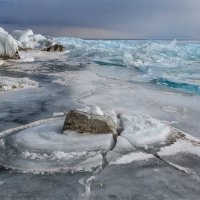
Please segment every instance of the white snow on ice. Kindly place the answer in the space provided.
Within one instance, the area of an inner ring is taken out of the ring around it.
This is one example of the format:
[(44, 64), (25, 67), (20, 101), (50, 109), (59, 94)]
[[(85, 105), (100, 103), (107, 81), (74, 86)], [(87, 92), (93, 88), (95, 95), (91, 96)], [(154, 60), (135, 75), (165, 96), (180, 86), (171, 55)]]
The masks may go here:
[[(22, 152), (22, 154), (21, 154), (23, 158), (33, 160), (47, 160), (45, 159), (54, 160), (64, 160), (75, 159), (79, 159), (84, 156), (88, 155), (89, 153), (85, 151), (81, 152), (72, 152), (68, 153), (60, 151), (56, 151), (51, 153), (50, 155), (46, 154), (32, 153), (34, 152), (24, 151), (26, 152)], [(94, 152), (90, 152), (91, 156), (95, 154)]]
[(0, 66), (4, 65), (4, 61), (2, 60), (0, 60)]
[(39, 83), (35, 81), (31, 80), (27, 78), (14, 78), (2, 76), (0, 76), (0, 91), (5, 91), (15, 89), (23, 88), (27, 88), (38, 87)]
[(135, 161), (138, 161), (147, 160), (151, 158), (154, 158), (154, 156), (150, 154), (148, 154), (141, 152), (132, 152), (126, 155), (124, 155), (116, 160), (117, 161), (111, 162), (110, 163), (110, 164), (119, 165), (125, 164), (129, 164)]
[(158, 120), (157, 120), (145, 115), (141, 116), (127, 115), (121, 115), (121, 119), (123, 124), (124, 129), (122, 133), (121, 132), (121, 136), (125, 138), (131, 143), (137, 146), (142, 146), (154, 144), (160, 144), (166, 141), (171, 131), (169, 126), (165, 124)]
[(181, 139), (177, 141), (173, 144), (172, 145), (161, 148), (161, 150), (157, 153), (161, 156), (167, 156), (174, 155), (180, 153), (189, 153), (194, 154), (200, 157), (200, 144), (195, 144), (187, 140), (183, 140)]

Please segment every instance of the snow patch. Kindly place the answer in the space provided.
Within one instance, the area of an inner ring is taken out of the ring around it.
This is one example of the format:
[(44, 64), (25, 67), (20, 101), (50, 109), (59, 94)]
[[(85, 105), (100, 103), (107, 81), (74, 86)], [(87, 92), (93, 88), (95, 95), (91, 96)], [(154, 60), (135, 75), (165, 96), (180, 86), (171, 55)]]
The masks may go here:
[(125, 164), (129, 164), (135, 161), (147, 160), (151, 158), (154, 158), (154, 156), (150, 154), (148, 154), (141, 152), (134, 152), (130, 153), (126, 155), (124, 155), (120, 158), (119, 158), (115, 161), (110, 163), (110, 164), (119, 165)]
[(160, 152), (158, 154), (161, 156), (165, 156), (174, 155), (178, 153), (189, 153), (194, 154), (200, 157), (200, 145), (196, 145), (191, 142), (187, 140), (179, 140), (177, 141), (173, 144), (169, 146), (161, 148)]
[(88, 114), (97, 115), (102, 115), (100, 116), (104, 115), (104, 113), (100, 107), (96, 106), (92, 107), (86, 107), (79, 109), (77, 109), (77, 110), (88, 113)]
[[(72, 152), (68, 153), (60, 151), (57, 151), (53, 152), (49, 155), (44, 153), (45, 154), (33, 153), (35, 152), (24, 151), (26, 152), (22, 152), (22, 154), (21, 154), (23, 158), (33, 160), (63, 160), (76, 159), (80, 159), (82, 157), (87, 155), (88, 153), (86, 151), (80, 152)], [(92, 153), (91, 154), (92, 156)]]
[(12, 34), (15, 39), (21, 42), (22, 46), (20, 47), (24, 48), (28, 48), (33, 49), (34, 47), (34, 35), (32, 30), (28, 29), (26, 30), (14, 30)]
[(0, 32), (3, 33), (8, 34), (7, 30), (6, 32), (1, 26), (0, 28)]
[(32, 55), (22, 52), (20, 52), (20, 60), (17, 62), (34, 62), (35, 60), (35, 59)]
[(0, 76), (0, 91), (4, 91), (20, 88), (27, 88), (38, 87), (39, 83), (35, 81), (31, 80), (27, 78), (14, 78), (2, 76)]
[(105, 115), (109, 117), (117, 124), (118, 124), (118, 121), (117, 114), (114, 110), (110, 109), (112, 110), (108, 110), (98, 107), (100, 106), (90, 106), (92, 107), (87, 106), (86, 107), (79, 109), (77, 109), (77, 110), (88, 113), (94, 115), (98, 115), (102, 116)]
[(2, 60), (0, 60), (0, 66), (4, 65), (4, 61)]
[(125, 138), (131, 143), (137, 146), (143, 146), (147, 145), (160, 144), (166, 141), (168, 138), (171, 132), (170, 127), (158, 120), (157, 120), (145, 115), (140, 116), (128, 115), (123, 115), (125, 114), (121, 115), (121, 119), (123, 126), (124, 130), (121, 134), (121, 136)]

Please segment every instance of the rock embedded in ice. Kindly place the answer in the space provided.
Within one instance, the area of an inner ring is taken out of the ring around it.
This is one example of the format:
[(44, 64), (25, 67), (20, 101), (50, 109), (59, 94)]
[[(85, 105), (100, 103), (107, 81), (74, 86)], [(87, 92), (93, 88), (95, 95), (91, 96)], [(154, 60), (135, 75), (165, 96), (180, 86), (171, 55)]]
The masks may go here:
[(3, 60), (10, 59), (18, 59), (20, 58), (18, 52), (18, 45), (17, 41), (2, 28), (0, 30), (0, 58), (5, 59)]
[(63, 131), (68, 130), (72, 130), (81, 133), (92, 133), (96, 134), (107, 133), (112, 133), (116, 135), (117, 133), (117, 125), (110, 116), (99, 114), (93, 114), (89, 112), (85, 112), (80, 110), (71, 110), (67, 115), (64, 124)]
[(65, 49), (63, 45), (59, 44), (52, 44), (52, 45), (43, 49), (43, 51), (52, 52), (63, 52)]

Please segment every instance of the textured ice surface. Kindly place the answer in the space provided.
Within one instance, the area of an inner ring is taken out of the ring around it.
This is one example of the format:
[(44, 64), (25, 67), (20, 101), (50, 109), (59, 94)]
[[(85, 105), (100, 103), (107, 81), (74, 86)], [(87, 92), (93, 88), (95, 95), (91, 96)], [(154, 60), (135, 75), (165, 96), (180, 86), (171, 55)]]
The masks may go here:
[[(102, 159), (101, 151), (105, 151), (108, 150), (112, 141), (112, 135), (102, 134), (95, 135), (89, 134), (80, 134), (73, 132), (67, 132), (64, 134), (61, 133), (64, 121), (60, 120), (56, 122), (48, 122), (47, 124), (41, 125), (23, 130), (11, 136), (9, 136), (2, 142), (1, 149), (2, 154), (0, 159), (0, 163), (9, 168), (16, 169), (21, 171), (28, 172), (41, 173), (46, 172), (73, 171), (91, 171), (96, 165), (96, 167), (101, 165)], [(10, 154), (9, 159), (7, 157), (8, 154)]]
[(97, 107), (85, 107), (81, 109), (77, 109), (80, 111), (88, 113), (94, 115), (104, 115), (104, 113), (100, 107), (96, 106)]
[(133, 144), (137, 145), (138, 146), (143, 145), (141, 146), (149, 145), (162, 144), (162, 143), (167, 141), (167, 139), (170, 135), (171, 129), (170, 131), (170, 127), (163, 123), (159, 121), (147, 116), (141, 116), (121, 115), (121, 118), (123, 126), (123, 131), (121, 134), (122, 137), (124, 137)]
[(175, 40), (171, 42), (161, 41), (135, 41), (131, 40), (125, 41), (100, 41), (102, 40), (94, 41), (90, 40), (90, 41), (72, 38), (57, 38), (56, 41), (63, 43), (70, 52), (66, 56), (70, 58), (89, 58), (99, 65), (110, 66), (117, 66), (134, 68), (141, 72), (140, 76), (132, 77), (134, 82), (147, 82), (151, 81), (156, 84), (180, 90), (199, 94), (200, 77), (199, 72), (200, 68), (199, 65), (200, 45), (196, 42), (179, 42)]
[(17, 42), (12, 36), (5, 32), (1, 31), (0, 32), (0, 57), (4, 57), (5, 56), (10, 57), (14, 57), (16, 53), (17, 50), (18, 52), (18, 44)]
[[(62, 129), (64, 121), (61, 119), (54, 121), (47, 121), (42, 125), (36, 123), (33, 127), (29, 126), (20, 131), (15, 130), (13, 135), (7, 137), (2, 141), (1, 150), (0, 163), (9, 168), (20, 170), (27, 172), (41, 173), (46, 172), (73, 171), (90, 171), (95, 167), (101, 166), (103, 157), (101, 151), (108, 151), (113, 141), (112, 134), (81, 134), (70, 131), (65, 131), (65, 134), (62, 134)], [(109, 151), (108, 158), (112, 164), (122, 164), (131, 163), (134, 161), (142, 160), (151, 158), (152, 154), (147, 154), (143, 152), (138, 152), (136, 148), (142, 145), (146, 145), (153, 146), (167, 141), (170, 131), (167, 126), (157, 120), (144, 116), (127, 116), (123, 116), (124, 129), (120, 136), (116, 146), (114, 149), (114, 154)], [(125, 119), (129, 121), (128, 124), (124, 123)], [(7, 159), (7, 155), (9, 155), (9, 159)]]
[[(67, 193), (70, 199), (83, 199), (73, 195), (75, 188), (84, 187), (82, 197), (91, 197), (87, 199), (170, 199), (199, 199), (199, 193), (199, 140), (189, 135), (199, 137), (200, 98), (198, 89), (199, 83), (199, 42), (159, 41), (92, 41), (70, 38), (57, 38), (56, 40), (64, 44), (67, 49), (64, 53), (51, 53), (36, 51), (23, 52), (24, 62), (6, 62), (5, 67), (1, 67), (0, 75), (18, 78), (27, 76), (31, 80), (39, 82), (40, 87), (27, 90), (13, 90), (9, 92), (0, 92), (0, 121), (0, 128), (3, 130), (24, 125), (21, 127), (3, 132), (5, 137), (0, 143), (0, 164), (11, 169), (11, 175), (4, 168), (0, 175), (3, 182), (1, 186), (2, 190), (0, 197), (4, 197), (9, 194), (10, 198), (27, 199), (46, 199), (44, 193), (48, 193), (53, 190), (52, 199), (66, 199), (66, 195), (60, 196)], [(112, 136), (90, 135), (86, 134), (80, 135), (68, 131), (66, 135), (60, 134), (64, 121), (63, 117), (48, 121), (47, 117), (58, 116), (72, 109), (89, 107), (98, 106), (90, 112), (105, 114), (113, 110), (113, 116), (117, 113), (123, 126), (121, 135), (117, 139), (117, 144), (112, 151), (107, 151), (113, 141)], [(189, 134), (178, 135), (172, 125)], [(16, 173), (16, 170), (23, 172), (32, 172), (35, 174), (28, 174)], [(54, 173), (54, 175), (40, 175), (45, 172)], [(33, 57), (36, 62), (29, 62)], [(37, 122), (23, 126), (33, 121)], [(8, 136), (9, 132), (15, 134)], [(81, 177), (78, 182), (77, 177)]]
[(142, 160), (147, 160), (154, 157), (153, 155), (140, 152), (134, 152), (124, 155), (116, 160), (115, 162), (110, 162), (110, 164), (118, 165), (127, 164), (134, 162), (136, 162)]
[(38, 83), (35, 81), (31, 80), (27, 78), (14, 78), (2, 76), (0, 76), (0, 91), (5, 91), (14, 89), (27, 88), (38, 87)]
[(7, 33), (1, 26), (0, 28), (0, 32)]
[(2, 60), (0, 60), (0, 65), (1, 67), (4, 63), (4, 61)]
[(200, 157), (200, 143), (193, 142), (189, 140), (179, 140), (177, 141), (173, 144), (169, 146), (161, 148), (160, 152), (159, 153), (160, 156), (167, 156), (174, 155), (180, 153), (187, 153), (196, 155)]
[(43, 49), (45, 45), (48, 40), (47, 38), (40, 34), (38, 34), (34, 35), (33, 31), (29, 29), (25, 30), (14, 30), (12, 34), (12, 35), (16, 40), (20, 42), (21, 46), (20, 44), (19, 46), (26, 49), (30, 49), (41, 48), (43, 47)]
[(146, 161), (144, 160), (139, 162), (125, 165), (110, 165), (99, 174), (94, 181), (91, 187), (90, 198), (88, 199), (94, 200), (98, 200), (105, 199), (110, 200), (115, 199), (119, 200), (124, 199), (136, 199), (140, 200), (149, 199), (164, 199), (168, 200), (177, 199), (185, 200), (192, 199), (198, 200), (199, 196), (199, 182), (193, 178), (189, 175), (177, 170), (175, 170), (166, 164), (162, 162), (157, 159), (149, 159)]
[(12, 34), (15, 39), (21, 42), (23, 48), (32, 48), (33, 50), (34, 46), (34, 38), (33, 38), (34, 36), (33, 31), (29, 29), (25, 30), (17, 30), (13, 31), (13, 33)]
[(26, 63), (30, 63), (35, 61), (35, 58), (34, 57), (36, 53), (32, 52), (21, 51), (19, 52), (20, 58), (19, 60), (15, 60), (11, 62), (21, 63), (25, 62)]
[(109, 116), (117, 125), (118, 123), (117, 113), (114, 110), (110, 109), (112, 110), (107, 110), (103, 109), (98, 106), (94, 106), (90, 107), (89, 106), (85, 106), (85, 107), (78, 109), (76, 109), (84, 112), (89, 113), (93, 115), (104, 115)]

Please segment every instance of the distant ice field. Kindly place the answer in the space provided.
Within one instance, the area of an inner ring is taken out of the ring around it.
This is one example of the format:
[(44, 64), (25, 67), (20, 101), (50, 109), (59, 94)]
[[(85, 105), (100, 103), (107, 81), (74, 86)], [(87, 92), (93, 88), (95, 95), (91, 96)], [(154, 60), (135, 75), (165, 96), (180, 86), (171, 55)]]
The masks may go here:
[(143, 40), (85, 40), (74, 38), (65, 38), (55, 38), (56, 41), (64, 44), (67, 50), (66, 54), (68, 58), (77, 62), (89, 60), (99, 65), (106, 66), (117, 66), (126, 68), (130, 68), (138, 72), (134, 76), (129, 78), (127, 81), (140, 82), (159, 85), (157, 86), (167, 87), (186, 92), (199, 95), (200, 93), (200, 43), (197, 41), (179, 41), (175, 40), (171, 41)]

